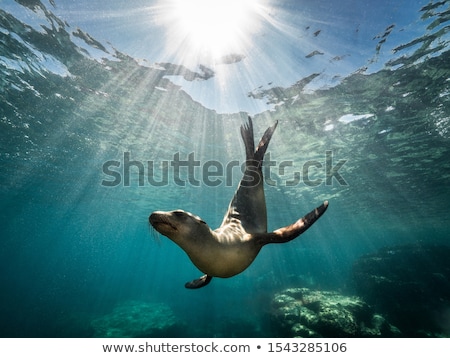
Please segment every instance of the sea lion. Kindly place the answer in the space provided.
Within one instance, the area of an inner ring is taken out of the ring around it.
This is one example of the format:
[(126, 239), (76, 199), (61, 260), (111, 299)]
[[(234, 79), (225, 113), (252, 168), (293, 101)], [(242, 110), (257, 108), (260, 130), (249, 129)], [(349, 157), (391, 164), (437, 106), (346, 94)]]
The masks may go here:
[(241, 134), (245, 145), (246, 155), (246, 163), (243, 177), (235, 194), (231, 201), (227, 212), (220, 227), (213, 231), (201, 218), (179, 209), (169, 212), (155, 211), (149, 217), (149, 222), (158, 232), (168, 237), (183, 249), (197, 268), (205, 274), (201, 277), (185, 284), (186, 288), (199, 288), (208, 284), (213, 277), (227, 278), (238, 274), (245, 270), (253, 261), (263, 246), (270, 243), (283, 243), (293, 240), (309, 228), (326, 210), (328, 206), (327, 201), (291, 225), (276, 230), (272, 232), (267, 232), (267, 215), (263, 184), (262, 163), (267, 148), (278, 122), (267, 129), (255, 150), (252, 121), (249, 116), (247, 124), (241, 126)]

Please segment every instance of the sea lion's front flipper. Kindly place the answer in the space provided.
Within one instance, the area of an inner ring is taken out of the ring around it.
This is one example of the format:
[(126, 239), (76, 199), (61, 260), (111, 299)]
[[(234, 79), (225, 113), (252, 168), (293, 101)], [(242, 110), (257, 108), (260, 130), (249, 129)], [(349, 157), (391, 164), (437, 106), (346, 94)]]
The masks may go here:
[(325, 201), (324, 203), (310, 212), (293, 224), (276, 230), (270, 233), (256, 234), (254, 235), (256, 240), (260, 243), (261, 246), (271, 243), (284, 243), (293, 240), (304, 232), (310, 227), (321, 217), (328, 207), (328, 201)]
[(195, 289), (200, 288), (205, 286), (211, 281), (212, 277), (213, 276), (206, 275), (206, 274), (201, 277), (192, 281), (188, 282), (185, 284), (185, 288), (191, 289)]

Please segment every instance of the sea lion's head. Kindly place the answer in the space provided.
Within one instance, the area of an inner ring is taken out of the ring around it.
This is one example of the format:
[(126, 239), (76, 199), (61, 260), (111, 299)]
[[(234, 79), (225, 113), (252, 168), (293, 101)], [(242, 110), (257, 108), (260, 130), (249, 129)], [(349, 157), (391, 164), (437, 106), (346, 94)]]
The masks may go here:
[(153, 212), (149, 217), (149, 222), (158, 232), (167, 237), (182, 247), (186, 242), (186, 240), (195, 240), (209, 234), (211, 230), (207, 224), (201, 218), (183, 210), (175, 210), (169, 212), (159, 211)]

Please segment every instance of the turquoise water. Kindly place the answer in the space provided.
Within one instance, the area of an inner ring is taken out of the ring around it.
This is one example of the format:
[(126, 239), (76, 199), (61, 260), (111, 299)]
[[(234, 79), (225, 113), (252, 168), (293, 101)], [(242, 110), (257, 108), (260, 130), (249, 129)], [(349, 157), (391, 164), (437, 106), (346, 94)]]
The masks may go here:
[[(248, 98), (266, 103), (268, 109), (252, 114), (257, 138), (278, 119), (279, 124), (269, 148), (270, 159), (278, 163), (268, 168), (271, 182), (265, 183), (269, 230), (290, 224), (327, 199), (331, 203), (327, 212), (308, 232), (290, 243), (265, 247), (247, 271), (230, 279), (215, 279), (201, 290), (185, 290), (184, 283), (201, 275), (181, 249), (164, 237), (156, 235), (148, 225), (148, 215), (155, 210), (183, 209), (198, 215), (214, 229), (219, 226), (239, 180), (239, 170), (226, 172), (227, 163), (244, 160), (244, 149), (239, 130), (248, 113), (220, 113), (208, 108), (169, 79), (175, 76), (194, 79), (196, 85), (209, 82), (205, 72), (175, 64), (148, 66), (64, 22), (52, 7), (37, 1), (16, 1), (14, 13), (0, 3), (0, 206), (0, 287), (0, 337), (87, 337), (107, 335), (108, 327), (122, 326), (117, 335), (197, 337), (258, 337), (285, 336), (273, 322), (273, 295), (286, 288), (299, 287), (361, 295), (352, 281), (354, 261), (385, 247), (447, 245), (449, 238), (450, 117), (449, 1), (417, 5), (405, 31), (411, 37), (392, 49), (382, 68), (370, 72), (360, 68), (327, 86), (307, 87), (321, 72), (304, 76), (293, 69), (291, 86), (268, 86), (248, 93)], [(449, 266), (435, 268), (445, 281), (433, 295), (442, 305), (432, 314), (440, 317), (439, 322), (403, 335), (442, 336), (450, 335), (448, 282)], [(187, 160), (191, 152), (202, 165), (212, 160), (223, 165), (224, 171), (218, 186), (208, 185), (199, 166), (190, 174), (185, 167), (174, 173), (173, 161), (178, 152), (180, 160)], [(391, 30), (364, 28), (364, 21), (359, 26), (374, 36), (367, 60), (376, 58)], [(137, 325), (130, 312), (151, 325), (131, 334), (126, 325)], [(112, 185), (114, 176), (105, 170), (105, 164), (118, 163), (109, 168), (120, 175), (120, 183)], [(143, 171), (136, 164), (125, 170), (126, 159), (142, 163)], [(167, 185), (152, 184), (149, 179), (163, 183), (167, 172)], [(404, 298), (395, 305), (408, 305), (408, 298)], [(411, 262), (406, 261), (404, 271), (412, 270)], [(289, 161), (284, 171), (279, 168), (282, 161)], [(302, 170), (309, 164), (308, 178)], [(16, 15), (22, 7), (26, 16)]]

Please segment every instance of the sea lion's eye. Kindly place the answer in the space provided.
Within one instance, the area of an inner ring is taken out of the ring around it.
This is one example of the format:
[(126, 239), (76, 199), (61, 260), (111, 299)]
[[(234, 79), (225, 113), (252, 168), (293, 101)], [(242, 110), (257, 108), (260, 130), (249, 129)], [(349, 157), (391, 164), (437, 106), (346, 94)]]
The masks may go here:
[(184, 212), (182, 211), (174, 211), (173, 214), (178, 217), (180, 217), (184, 216)]
[(206, 222), (202, 220), (199, 216), (193, 216), (195, 215), (191, 216), (198, 222), (204, 224), (206, 224)]

